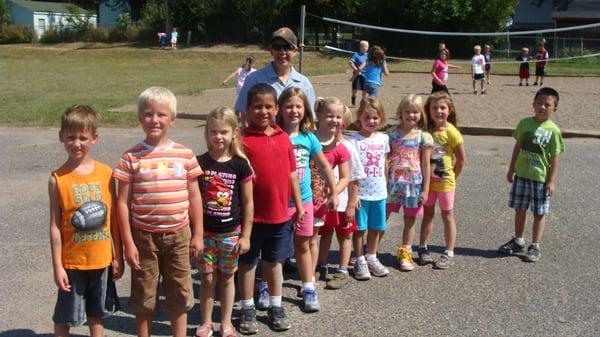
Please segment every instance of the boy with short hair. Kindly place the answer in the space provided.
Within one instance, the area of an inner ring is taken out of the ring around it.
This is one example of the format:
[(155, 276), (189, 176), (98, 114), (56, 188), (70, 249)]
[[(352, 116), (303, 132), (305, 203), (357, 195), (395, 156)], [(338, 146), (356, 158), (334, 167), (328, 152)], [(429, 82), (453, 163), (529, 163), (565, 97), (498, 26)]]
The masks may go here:
[[(247, 95), (246, 113), (249, 123), (242, 136), (242, 144), (251, 164), (255, 175), (253, 195), (255, 201), (253, 223), (249, 252), (240, 256), (238, 273), (242, 306), (240, 316), (240, 333), (253, 334), (258, 332), (256, 313), (253, 296), (256, 266), (259, 260), (262, 259), (263, 275), (268, 284), (269, 299), (268, 318), (274, 331), (285, 331), (291, 327), (282, 305), (282, 288), (283, 282), (282, 261), (287, 257), (295, 222), (299, 222), (304, 214), (298, 181), (294, 151), (288, 135), (277, 125), (272, 123), (278, 111), (276, 90), (265, 83), (259, 83), (250, 88)], [(292, 220), (288, 212), (290, 197), (294, 202), (297, 210)]]
[(558, 174), (559, 156), (565, 150), (560, 130), (556, 124), (550, 120), (551, 114), (555, 112), (558, 106), (559, 96), (558, 92), (551, 88), (546, 87), (539, 89), (535, 96), (533, 104), (534, 116), (525, 118), (520, 121), (513, 135), (516, 140), (507, 176), (507, 180), (512, 183), (508, 206), (515, 209), (515, 236), (508, 242), (499, 248), (499, 253), (510, 254), (523, 251), (525, 247), (523, 236), (525, 225), (527, 209), (531, 201), (531, 210), (534, 216), (533, 225), (532, 241), (524, 260), (528, 262), (537, 262), (541, 256), (540, 243), (545, 225), (545, 215), (549, 213), (549, 207), (550, 197), (554, 194), (556, 178)]
[(91, 337), (104, 337), (103, 319), (120, 309), (114, 281), (120, 278), (123, 272), (123, 260), (120, 236), (113, 212), (114, 186), (110, 167), (93, 159), (89, 152), (98, 139), (97, 128), (99, 114), (87, 105), (75, 105), (66, 109), (62, 116), (59, 137), (68, 155), (67, 161), (51, 175), (48, 186), (50, 206), (50, 239), (55, 282), (58, 288), (58, 297), (53, 317), (55, 336), (68, 336), (70, 327), (79, 326), (86, 322), (86, 315)]
[(157, 299), (159, 279), (162, 279), (167, 311), (171, 322), (173, 337), (186, 337), (187, 312), (194, 304), (191, 275), (190, 251), (196, 258), (203, 248), (203, 224), (202, 203), (197, 178), (202, 172), (192, 150), (169, 139), (168, 132), (176, 117), (176, 98), (172, 92), (163, 87), (150, 87), (141, 93), (138, 99), (138, 116), (143, 130), (146, 135), (145, 140), (124, 152), (115, 169), (114, 176), (119, 182), (117, 208), (125, 251), (125, 258), (132, 269), (131, 296), (129, 302), (136, 316), (136, 329), (139, 337), (149, 337)]
[(484, 56), (481, 53), (481, 46), (475, 44), (474, 49), (474, 55), (471, 60), (471, 70), (473, 90), (476, 96), (478, 92), (476, 88), (476, 81), (480, 81), (481, 95), (484, 95), (486, 93), (484, 88), (485, 72), (485, 66), (486, 64)]
[(536, 59), (536, 71), (535, 75), (536, 75), (535, 81), (533, 85), (538, 85), (538, 79), (539, 81), (539, 85), (541, 86), (543, 85), (543, 81), (545, 74), (545, 69), (546, 63), (549, 57), (548, 52), (545, 48), (543, 42), (539, 42), (537, 46)]
[(356, 104), (356, 94), (358, 90), (362, 91), (364, 97), (365, 87), (364, 89), (365, 79), (363, 75), (362, 75), (361, 71), (365, 66), (368, 59), (369, 42), (365, 40), (361, 40), (359, 43), (359, 51), (354, 53), (350, 59), (349, 64), (353, 71), (353, 75), (351, 79), (352, 85), (351, 102), (353, 106)]

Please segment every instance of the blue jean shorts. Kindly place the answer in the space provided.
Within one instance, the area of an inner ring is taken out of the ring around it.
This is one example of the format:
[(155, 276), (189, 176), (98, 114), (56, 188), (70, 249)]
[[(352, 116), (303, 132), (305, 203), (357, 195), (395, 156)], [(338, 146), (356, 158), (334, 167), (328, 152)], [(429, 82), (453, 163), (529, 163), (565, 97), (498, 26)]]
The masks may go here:
[(294, 226), (294, 222), (291, 220), (280, 224), (274, 224), (254, 223), (253, 226), (250, 239), (250, 250), (239, 257), (239, 263), (252, 265), (256, 265), (260, 259), (272, 263), (277, 263), (282, 261), (289, 257), (291, 237), (293, 237)]
[(365, 82), (364, 87), (364, 91), (370, 96), (377, 96), (379, 91), (380, 85), (372, 82)]
[(387, 226), (386, 223), (386, 199), (373, 201), (360, 199), (360, 208), (357, 209), (356, 214), (357, 230), (361, 231), (368, 230), (385, 231)]
[(111, 266), (102, 269), (88, 270), (75, 270), (67, 269), (66, 271), (72, 291), (68, 292), (58, 289), (58, 296), (53, 316), (54, 324), (72, 327), (81, 326), (87, 321), (87, 317), (103, 319), (111, 315), (120, 309), (119, 300), (116, 292), (116, 288), (112, 279)]
[(547, 195), (547, 187), (545, 183), (538, 182), (528, 179), (516, 176), (514, 177), (509, 197), (509, 208), (524, 210), (528, 209), (531, 202), (531, 210), (534, 214), (541, 215), (549, 213), (549, 208), (550, 196)]

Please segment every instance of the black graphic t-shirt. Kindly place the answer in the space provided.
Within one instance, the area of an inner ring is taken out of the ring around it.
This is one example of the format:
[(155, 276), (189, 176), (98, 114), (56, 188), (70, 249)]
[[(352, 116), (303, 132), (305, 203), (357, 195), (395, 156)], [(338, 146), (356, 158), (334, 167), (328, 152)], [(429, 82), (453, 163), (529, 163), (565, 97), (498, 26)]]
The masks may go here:
[(209, 232), (222, 233), (230, 232), (240, 225), (241, 219), (240, 194), (240, 184), (252, 178), (252, 171), (247, 161), (241, 158), (235, 156), (227, 162), (216, 162), (208, 152), (200, 156), (196, 157), (204, 173), (198, 177), (199, 184), (203, 202), (204, 220), (204, 230)]

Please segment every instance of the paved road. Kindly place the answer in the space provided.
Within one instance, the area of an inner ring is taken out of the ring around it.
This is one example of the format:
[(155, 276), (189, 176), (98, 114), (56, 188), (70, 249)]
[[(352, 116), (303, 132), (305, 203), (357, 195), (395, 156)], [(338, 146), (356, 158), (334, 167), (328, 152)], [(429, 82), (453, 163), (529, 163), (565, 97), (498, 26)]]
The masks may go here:
[[(438, 271), (423, 266), (410, 273), (402, 273), (396, 269), (395, 246), (400, 237), (399, 217), (393, 217), (381, 250), (383, 262), (393, 267), (389, 277), (363, 282), (352, 281), (347, 288), (337, 291), (320, 290), (322, 313), (305, 315), (298, 308), (299, 301), (295, 296), (299, 282), (293, 279), (286, 280), (284, 303), (294, 327), (289, 332), (277, 334), (261, 323), (259, 336), (455, 336), (600, 336), (600, 305), (598, 301), (600, 286), (600, 266), (595, 257), (600, 239), (597, 215), (598, 165), (600, 161), (600, 139), (567, 139), (567, 151), (562, 157), (557, 190), (542, 247), (544, 255), (538, 264), (526, 264), (517, 257), (499, 257), (494, 250), (511, 236), (513, 214), (506, 206), (508, 184), (503, 180), (512, 147), (511, 138), (466, 136), (467, 164), (459, 181), (456, 204), (458, 232), (456, 265), (449, 271)], [(51, 169), (58, 167), (65, 157), (55, 129), (0, 128), (0, 170), (5, 173), (0, 177), (0, 253), (3, 258), (0, 267), (0, 297), (3, 301), (0, 317), (0, 337), (50, 336), (52, 331), (51, 315), (55, 299), (47, 231), (48, 215), (46, 184)], [(101, 129), (99, 143), (94, 150), (95, 157), (113, 165), (123, 150), (143, 137), (140, 129)], [(203, 130), (193, 122), (180, 120), (172, 133), (175, 140), (192, 146), (195, 151), (204, 151)], [(106, 336), (129, 336), (134, 334), (133, 318), (125, 305), (125, 311), (106, 321)], [(432, 245), (436, 254), (442, 251), (441, 222), (436, 220)], [(162, 313), (154, 331), (157, 336), (169, 335), (168, 322)], [(127, 276), (117, 285), (124, 302), (129, 289)], [(190, 336), (198, 320), (197, 304), (190, 315)], [(86, 327), (72, 330), (76, 336), (87, 335)], [(259, 320), (264, 322), (267, 314), (259, 314)], [(530, 237), (530, 224), (526, 233)]]

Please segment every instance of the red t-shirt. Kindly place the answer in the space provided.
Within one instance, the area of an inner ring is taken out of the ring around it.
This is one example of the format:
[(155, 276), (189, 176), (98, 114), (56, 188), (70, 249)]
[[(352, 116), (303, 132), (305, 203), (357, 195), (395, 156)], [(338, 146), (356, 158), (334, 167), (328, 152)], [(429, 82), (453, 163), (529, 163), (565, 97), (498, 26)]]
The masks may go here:
[(254, 222), (270, 224), (278, 224), (291, 220), (288, 211), (291, 194), (290, 173), (296, 171), (296, 163), (292, 145), (288, 135), (277, 125), (272, 125), (273, 133), (268, 135), (252, 127), (245, 128), (242, 138), (242, 143), (244, 150), (250, 161), (254, 174), (253, 196), (254, 200)]

